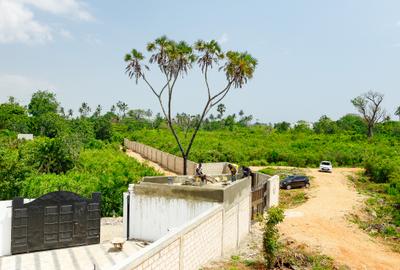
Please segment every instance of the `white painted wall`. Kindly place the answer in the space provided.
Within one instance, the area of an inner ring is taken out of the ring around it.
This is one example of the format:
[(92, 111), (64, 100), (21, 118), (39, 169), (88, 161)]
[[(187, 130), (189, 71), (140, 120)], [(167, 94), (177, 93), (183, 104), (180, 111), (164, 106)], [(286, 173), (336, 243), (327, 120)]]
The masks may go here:
[(268, 191), (267, 200), (267, 209), (274, 206), (278, 206), (279, 202), (279, 176), (276, 175), (268, 179), (267, 184), (267, 193)]
[[(170, 231), (179, 227), (201, 214), (215, 206), (217, 203), (202, 201), (191, 200), (176, 198), (162, 197), (143, 195), (137, 195), (130, 191), (130, 217), (129, 238), (150, 241), (155, 241), (159, 239)], [(127, 219), (124, 218), (124, 227), (126, 231)], [(126, 215), (126, 204), (124, 204), (124, 216)]]
[(33, 134), (18, 134), (17, 137), (17, 139), (22, 140), (33, 140)]
[(12, 201), (10, 200), (8, 201), (0, 201), (0, 256), (9, 255), (11, 254), (11, 217), (12, 213), (11, 209)]

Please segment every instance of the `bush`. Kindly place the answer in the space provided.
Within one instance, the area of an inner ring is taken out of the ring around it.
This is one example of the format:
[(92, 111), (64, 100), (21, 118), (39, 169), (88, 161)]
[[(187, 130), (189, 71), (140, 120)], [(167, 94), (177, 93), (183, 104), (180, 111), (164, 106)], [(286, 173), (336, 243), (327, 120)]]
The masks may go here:
[(0, 145), (0, 200), (8, 200), (19, 195), (22, 183), (29, 173), (30, 173), (31, 169), (22, 162), (19, 154), (18, 150), (9, 148), (5, 148)]
[(127, 191), (127, 188), (130, 183), (135, 183), (143, 177), (148, 176), (159, 175), (154, 170), (139, 163), (118, 150), (112, 146), (101, 149), (86, 149), (82, 151), (76, 167), (64, 174), (36, 174), (29, 177), (23, 184), (22, 194), (27, 197), (31, 198), (35, 198), (52, 191), (64, 190), (74, 192), (82, 196), (90, 197), (92, 192), (102, 192), (102, 207), (101, 211), (103, 216), (122, 215), (122, 196), (123, 192)]
[(81, 146), (77, 140), (71, 137), (62, 137), (52, 138), (40, 137), (32, 141), (26, 143), (23, 147), (23, 157), (27, 164), (29, 164), (40, 172), (47, 173), (64, 173), (73, 168), (78, 160)]
[(272, 269), (275, 264), (276, 257), (280, 248), (279, 237), (279, 232), (276, 226), (283, 221), (284, 217), (284, 213), (282, 209), (277, 207), (273, 207), (268, 210), (267, 217), (264, 221), (263, 244), (263, 248), (266, 265), (268, 269)]

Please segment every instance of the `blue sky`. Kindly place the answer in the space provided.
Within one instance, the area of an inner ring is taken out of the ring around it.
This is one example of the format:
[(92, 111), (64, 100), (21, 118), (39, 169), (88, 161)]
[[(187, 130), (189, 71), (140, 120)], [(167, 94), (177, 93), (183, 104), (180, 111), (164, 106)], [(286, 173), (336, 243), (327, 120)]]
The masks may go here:
[[(159, 111), (158, 104), (144, 84), (137, 85), (125, 75), (123, 56), (133, 48), (144, 50), (146, 43), (164, 34), (173, 39), (189, 41), (216, 39), (222, 43), (222, 48), (249, 52), (260, 61), (253, 79), (242, 89), (235, 89), (224, 101), (230, 114), (242, 109), (260, 121), (267, 122), (307, 120), (314, 121), (324, 114), (336, 119), (348, 112), (355, 112), (349, 99), (371, 89), (385, 94), (384, 105), (390, 115), (400, 103), (400, 1), (343, 0), (329, 1), (312, 0), (284, 1), (191, 1), (187, 1), (25, 0), (0, 0), (0, 101), (5, 101), (11, 94), (25, 104), (34, 90), (47, 89), (54, 91), (64, 107), (76, 110), (84, 100), (93, 108), (99, 103), (106, 109), (119, 100), (123, 100), (132, 108), (151, 108), (155, 113)], [(194, 69), (193, 74), (178, 83), (175, 104), (176, 112), (198, 113), (204, 101), (204, 85)], [(218, 90), (224, 81), (223, 74), (214, 74), (213, 83)], [(152, 82), (161, 84), (161, 76), (151, 75)]]

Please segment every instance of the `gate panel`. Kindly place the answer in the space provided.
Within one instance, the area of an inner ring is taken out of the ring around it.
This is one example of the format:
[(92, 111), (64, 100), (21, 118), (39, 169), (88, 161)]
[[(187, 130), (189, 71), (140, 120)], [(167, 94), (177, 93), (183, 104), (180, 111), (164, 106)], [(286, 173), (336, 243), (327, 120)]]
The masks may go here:
[(95, 244), (100, 242), (100, 219), (101, 197), (100, 193), (92, 193), (92, 199), (85, 199), (72, 192), (59, 191), (46, 194), (39, 198), (29, 203), (24, 204), (22, 198), (15, 198), (13, 201), (11, 242), (11, 252), (13, 254), (67, 247), (84, 245), (89, 244)]

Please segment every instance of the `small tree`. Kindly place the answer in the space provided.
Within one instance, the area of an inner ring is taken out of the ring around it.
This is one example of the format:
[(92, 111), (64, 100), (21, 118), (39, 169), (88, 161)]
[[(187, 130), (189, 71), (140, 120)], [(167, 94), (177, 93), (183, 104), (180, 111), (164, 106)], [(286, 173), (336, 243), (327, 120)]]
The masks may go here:
[(218, 113), (217, 118), (222, 119), (224, 112), (225, 114), (226, 109), (225, 105), (221, 103), (221, 105), (220, 103), (217, 107), (217, 111), (219, 114)]
[(357, 110), (362, 116), (367, 125), (368, 131), (368, 137), (373, 137), (373, 129), (375, 125), (385, 119), (386, 112), (381, 107), (384, 95), (377, 92), (370, 91), (368, 92), (351, 100), (351, 101)]
[(395, 112), (395, 115), (399, 117), (399, 122), (400, 120), (400, 105)]
[(321, 116), (319, 120), (313, 124), (314, 133), (315, 132), (319, 134), (332, 134), (336, 133), (337, 129), (337, 125), (335, 121), (331, 120), (328, 116), (325, 115)]
[(93, 117), (98, 118), (96, 117), (100, 117), (102, 109), (101, 105), (98, 105), (96, 108), (94, 114), (93, 112)]
[(88, 104), (89, 103), (83, 102), (80, 108), (79, 109), (79, 113), (80, 113), (82, 117), (87, 117), (91, 111), (91, 109)]
[(291, 129), (291, 124), (289, 122), (283, 121), (284, 122), (279, 122), (274, 124), (274, 129), (275, 129), (279, 132), (286, 132)]
[(58, 101), (56, 100), (56, 96), (54, 93), (47, 91), (38, 91), (33, 94), (30, 102), (28, 106), (28, 112), (33, 116), (37, 116), (51, 112), (52, 113), (57, 113), (57, 112), (59, 105)]
[(118, 108), (120, 113), (120, 118), (122, 118), (120, 119), (125, 118), (126, 114), (126, 112), (128, 109), (128, 105), (125, 103), (121, 101), (118, 101), (117, 104), (116, 104)]
[(72, 118), (73, 116), (73, 110), (71, 109), (68, 110), (68, 115), (67, 116), (68, 118)]
[(265, 262), (268, 269), (272, 269), (275, 264), (277, 254), (280, 248), (279, 239), (279, 232), (277, 227), (276, 227), (279, 223), (283, 221), (284, 217), (284, 213), (282, 209), (277, 207), (273, 207), (268, 210), (267, 217), (264, 221), (263, 243), (264, 255)]
[[(184, 162), (183, 167), (183, 173), (187, 175), (187, 161), (190, 151), (199, 129), (202, 123), (209, 111), (220, 103), (226, 96), (232, 88), (242, 88), (253, 75), (257, 62), (250, 54), (233, 51), (229, 51), (225, 54), (221, 49), (218, 43), (214, 40), (207, 42), (201, 40), (196, 42), (193, 46), (188, 45), (185, 41), (176, 42), (163, 36), (148, 44), (146, 49), (150, 54), (149, 63), (157, 66), (165, 79), (163, 86), (159, 89), (155, 88), (146, 75), (151, 68), (143, 63), (144, 55), (135, 49), (125, 56), (125, 60), (127, 63), (126, 71), (130, 78), (135, 78), (136, 84), (140, 79), (145, 83), (157, 99), (160, 105), (163, 114), (180, 150)], [(196, 61), (199, 66), (201, 72), (204, 78), (207, 100), (200, 115), (199, 120), (194, 130), (186, 147), (182, 144), (174, 126), (172, 108), (173, 95), (177, 80), (185, 76), (192, 68)], [(223, 71), (226, 78), (226, 85), (214, 94), (208, 80), (209, 71), (215, 66), (219, 66), (218, 71)]]

